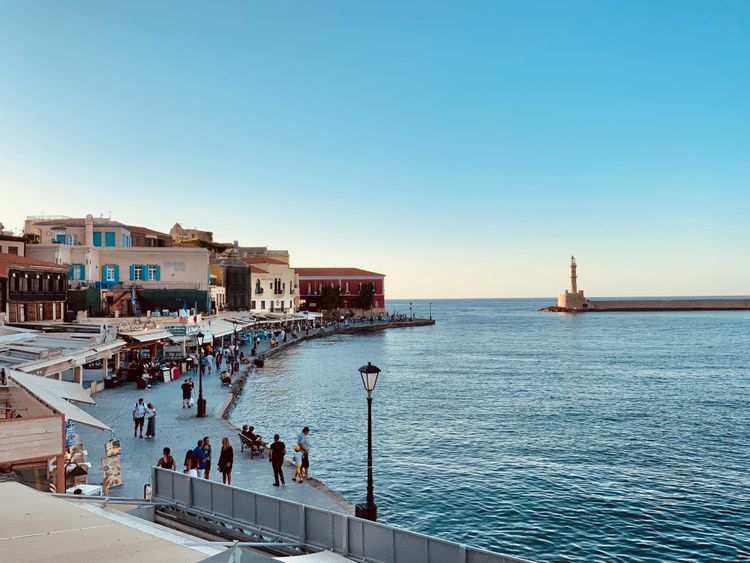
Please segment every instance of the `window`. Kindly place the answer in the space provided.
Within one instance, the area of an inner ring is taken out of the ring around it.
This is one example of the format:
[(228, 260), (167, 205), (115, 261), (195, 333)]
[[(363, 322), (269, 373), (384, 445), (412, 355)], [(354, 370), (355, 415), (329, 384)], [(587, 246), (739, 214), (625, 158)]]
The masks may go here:
[(133, 274), (132, 279), (135, 281), (141, 281), (142, 279), (142, 269), (139, 265), (137, 266), (130, 266), (133, 270)]
[(114, 232), (105, 232), (105, 246), (108, 247), (115, 247), (116, 245), (116, 233)]
[(64, 233), (60, 233), (62, 234), (56, 234), (55, 237), (54, 242), (62, 244), (64, 244), (66, 240), (66, 237)]
[(118, 280), (116, 280), (115, 271), (115, 267), (112, 265), (106, 265), (105, 268), (105, 281), (110, 282), (114, 282)]
[(257, 301), (253, 300), (251, 302), (251, 309), (255, 309), (256, 307), (256, 302)]
[(102, 245), (102, 233), (100, 232), (94, 232), (93, 235), (93, 245), (97, 247), (101, 247)]
[(272, 281), (270, 284), (269, 282), (269, 289), (273, 289), (274, 285)]
[(18, 247), (14, 246), (10, 246), (9, 248), (8, 246), (8, 254), (11, 255), (18, 255)]
[(261, 310), (264, 310), (265, 308), (265, 300), (261, 300)]
[(67, 244), (69, 245), (76, 246), (78, 243), (78, 235), (76, 234), (71, 234), (67, 235)]
[(147, 272), (148, 276), (147, 279), (151, 281), (157, 280), (157, 266), (155, 265), (148, 265)]
[(121, 246), (124, 247), (129, 247), (130, 245), (129, 237), (127, 235), (123, 234), (121, 236)]

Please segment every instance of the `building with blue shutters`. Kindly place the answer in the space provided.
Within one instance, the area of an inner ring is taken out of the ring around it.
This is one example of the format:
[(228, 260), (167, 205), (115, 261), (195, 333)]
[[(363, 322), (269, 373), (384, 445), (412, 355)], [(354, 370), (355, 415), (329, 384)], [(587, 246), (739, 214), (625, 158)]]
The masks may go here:
[[(27, 220), (28, 233), (37, 243), (27, 245), (27, 254), (31, 257), (66, 266), (68, 270), (68, 284), (71, 292), (87, 291), (86, 299), (76, 301), (86, 303), (89, 314), (121, 315), (126, 316), (146, 314), (147, 311), (177, 310), (183, 306), (204, 311), (209, 307), (209, 251), (199, 247), (171, 247), (170, 235), (142, 227), (131, 226), (107, 219), (87, 215), (84, 219)], [(90, 303), (98, 299), (98, 307)]]

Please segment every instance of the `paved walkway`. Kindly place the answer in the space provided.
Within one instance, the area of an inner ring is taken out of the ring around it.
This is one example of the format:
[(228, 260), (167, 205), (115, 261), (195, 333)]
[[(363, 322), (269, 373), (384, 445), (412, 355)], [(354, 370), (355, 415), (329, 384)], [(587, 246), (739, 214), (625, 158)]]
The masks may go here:
[[(222, 411), (231, 394), (229, 388), (220, 385), (216, 372), (203, 377), (203, 393), (207, 403), (206, 418), (195, 417), (196, 407), (182, 409), (182, 394), (180, 386), (185, 377), (194, 377), (196, 400), (198, 392), (198, 374), (188, 373), (176, 381), (156, 384), (151, 389), (138, 390), (132, 382), (113, 389), (104, 389), (93, 395), (97, 405), (80, 405), (88, 412), (112, 428), (114, 434), (77, 424), (77, 431), (82, 440), (92, 466), (89, 475), (89, 483), (100, 483), (102, 479), (101, 458), (104, 454), (104, 444), (113, 437), (119, 439), (122, 448), (121, 463), (123, 485), (109, 490), (112, 496), (142, 498), (144, 484), (150, 482), (150, 469), (160, 458), (163, 447), (170, 447), (181, 472), (186, 451), (195, 447), (198, 439), (209, 435), (213, 450), (211, 480), (221, 482), (221, 476), (216, 467), (223, 437), (228, 437), (234, 449), (233, 485), (254, 491), (330, 510), (352, 513), (354, 509), (349, 502), (314, 479), (301, 485), (290, 480), (294, 470), (286, 466), (287, 484), (283, 487), (274, 487), (271, 465), (266, 458), (250, 458), (248, 451), (240, 452), (238, 430), (221, 417)], [(157, 410), (156, 439), (150, 440), (133, 437), (132, 412), (134, 405), (141, 396), (145, 402), (152, 402)], [(369, 323), (356, 323), (339, 331), (354, 332), (369, 328)], [(304, 339), (304, 336), (281, 344), (270, 353), (275, 353)], [(257, 354), (269, 354), (270, 341), (262, 341)], [(297, 436), (282, 436), (290, 452)], [(380, 328), (410, 324), (376, 323)], [(321, 337), (323, 333), (310, 331), (310, 337)], [(243, 346), (242, 351), (249, 356), (250, 346)], [(325, 333), (336, 332), (330, 326)], [(271, 435), (263, 437), (270, 442)]]

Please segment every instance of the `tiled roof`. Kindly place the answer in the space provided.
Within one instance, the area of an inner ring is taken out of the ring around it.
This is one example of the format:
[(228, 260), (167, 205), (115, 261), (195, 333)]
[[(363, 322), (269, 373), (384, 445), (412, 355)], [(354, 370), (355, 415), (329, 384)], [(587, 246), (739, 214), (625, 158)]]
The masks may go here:
[[(57, 219), (37, 221), (32, 222), (37, 226), (49, 226), (72, 227), (85, 227), (85, 218), (66, 218), (64, 219)], [(96, 227), (107, 226), (128, 227), (118, 221), (114, 221), (110, 219), (100, 218), (93, 218), (95, 228)]]
[(269, 272), (259, 267), (254, 265), (250, 265), (250, 269), (251, 273), (268, 274)]
[(10, 267), (16, 267), (20, 268), (29, 267), (40, 267), (54, 269), (60, 272), (67, 272), (68, 268), (66, 266), (49, 262), (37, 260), (31, 258), (3, 253), (0, 253), (0, 277), (7, 277)]
[(241, 260), (246, 263), (251, 265), (258, 264), (268, 264), (287, 265), (287, 263), (281, 260), (276, 259), (265, 256), (252, 256), (248, 257), (242, 257)]
[(158, 231), (144, 227), (140, 226), (130, 225), (125, 226), (132, 232), (140, 233), (148, 235), (153, 235), (166, 237), (171, 238), (169, 234)]
[(337, 277), (356, 276), (379, 277), (385, 277), (385, 275), (357, 268), (346, 267), (338, 268), (295, 268), (296, 273), (301, 277)]

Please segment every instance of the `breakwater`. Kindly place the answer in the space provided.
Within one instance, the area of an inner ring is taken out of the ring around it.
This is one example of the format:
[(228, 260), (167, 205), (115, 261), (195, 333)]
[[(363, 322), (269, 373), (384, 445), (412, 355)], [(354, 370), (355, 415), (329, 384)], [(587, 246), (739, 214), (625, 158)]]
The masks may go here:
[(626, 300), (586, 300), (581, 309), (573, 309), (557, 306), (542, 307), (540, 311), (553, 312), (645, 312), (652, 311), (656, 312), (663, 311), (717, 311), (750, 310), (750, 299), (648, 299)]

